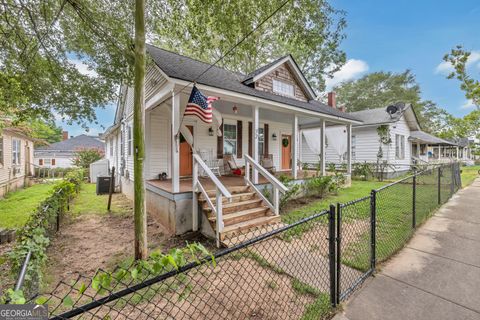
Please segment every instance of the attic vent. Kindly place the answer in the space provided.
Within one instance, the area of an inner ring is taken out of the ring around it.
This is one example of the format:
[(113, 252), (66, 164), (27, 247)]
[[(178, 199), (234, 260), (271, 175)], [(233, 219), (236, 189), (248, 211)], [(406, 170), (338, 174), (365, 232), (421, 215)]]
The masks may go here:
[(388, 106), (386, 110), (389, 115), (391, 116), (395, 114), (399, 111), (399, 108), (395, 105), (391, 105), (389, 106)]

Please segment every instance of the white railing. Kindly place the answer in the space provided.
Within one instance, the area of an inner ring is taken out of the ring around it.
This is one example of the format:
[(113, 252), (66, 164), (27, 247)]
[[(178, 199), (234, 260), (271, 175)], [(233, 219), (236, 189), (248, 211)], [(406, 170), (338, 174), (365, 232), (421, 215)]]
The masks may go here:
[[(217, 247), (220, 247), (220, 234), (223, 230), (224, 226), (222, 209), (223, 201), (223, 196), (230, 200), (232, 197), (231, 193), (226, 188), (219, 180), (198, 154), (194, 153), (193, 156), (193, 197), (192, 201), (193, 211), (193, 230), (198, 231), (198, 192), (202, 193), (208, 205), (216, 217), (216, 233)], [(215, 186), (216, 190), (216, 203), (213, 204), (207, 192), (199, 179), (199, 166), (200, 166), (204, 175), (211, 179)]]
[[(284, 193), (289, 190), (285, 185), (280, 182), (276, 177), (263, 167), (251, 157), (245, 154), (245, 180), (247, 184), (251, 187), (270, 208), (275, 214), (275, 215), (279, 215), (280, 193)], [(271, 203), (250, 179), (250, 165), (255, 169), (271, 183), (273, 188), (273, 203)]]

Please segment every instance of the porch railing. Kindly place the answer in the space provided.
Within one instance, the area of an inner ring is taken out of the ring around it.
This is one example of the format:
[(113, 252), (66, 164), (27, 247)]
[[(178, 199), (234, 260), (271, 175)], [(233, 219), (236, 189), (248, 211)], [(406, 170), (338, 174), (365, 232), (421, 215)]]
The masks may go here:
[[(277, 178), (262, 166), (252, 158), (248, 155), (244, 155), (245, 159), (245, 181), (260, 197), (275, 214), (275, 215), (279, 215), (280, 193), (284, 193), (289, 190), (285, 185), (280, 182)], [(250, 179), (250, 166), (254, 168), (272, 184), (273, 190), (273, 203), (266, 197)]]
[[(198, 192), (202, 193), (208, 206), (211, 208), (216, 217), (216, 236), (217, 246), (220, 247), (220, 234), (223, 230), (224, 226), (222, 209), (223, 197), (224, 196), (231, 201), (232, 195), (228, 190), (213, 173), (199, 155), (194, 153), (193, 156), (193, 197), (192, 201), (193, 211), (193, 230), (198, 231)], [(207, 192), (199, 179), (199, 165), (206, 176), (214, 183), (216, 191), (216, 203), (213, 204)]]

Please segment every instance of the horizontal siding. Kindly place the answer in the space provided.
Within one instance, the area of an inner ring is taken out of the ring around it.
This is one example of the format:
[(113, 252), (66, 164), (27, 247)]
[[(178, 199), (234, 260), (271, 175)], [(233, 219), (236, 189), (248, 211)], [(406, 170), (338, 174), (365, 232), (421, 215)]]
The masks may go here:
[(170, 150), (169, 146), (170, 136), (170, 127), (167, 115), (159, 112), (150, 115), (149, 120), (149, 129), (146, 134), (150, 131), (146, 141), (147, 141), (147, 160), (148, 167), (146, 170), (146, 179), (153, 179), (158, 178), (158, 175), (163, 172), (169, 173), (168, 159), (170, 158)]
[(145, 101), (147, 101), (164, 86), (167, 80), (166, 79), (161, 73), (154, 65), (150, 65), (147, 70), (145, 80)]
[[(14, 178), (25, 177), (25, 171), (26, 159), (30, 164), (34, 163), (33, 154), (33, 145), (32, 141), (30, 141), (20, 136), (4, 131), (2, 136), (3, 138), (3, 164), (0, 164), (0, 185)], [(19, 139), (21, 142), (21, 147), (20, 164), (15, 167), (21, 170), (14, 177), (12, 171), (13, 166), (12, 161), (12, 139)], [(30, 150), (28, 156), (26, 153), (26, 147), (28, 146)], [(33, 171), (33, 168), (30, 168), (30, 171)]]

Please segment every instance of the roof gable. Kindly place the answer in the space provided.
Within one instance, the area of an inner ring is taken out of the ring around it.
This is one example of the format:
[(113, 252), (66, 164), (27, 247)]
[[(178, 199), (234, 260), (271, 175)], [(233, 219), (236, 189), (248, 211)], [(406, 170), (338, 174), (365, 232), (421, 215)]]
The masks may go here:
[(276, 60), (256, 70), (245, 77), (243, 83), (247, 85), (257, 82), (268, 75), (272, 74), (276, 70), (282, 66), (285, 65), (295, 80), (296, 84), (302, 89), (306, 96), (306, 100), (314, 100), (316, 97), (316, 95), (295, 61), (291, 55), (287, 55)]
[(381, 124), (394, 123), (404, 118), (408, 125), (411, 130), (420, 130), (421, 128), (415, 113), (411, 104), (397, 103), (395, 106), (400, 110), (394, 114), (389, 114), (386, 107), (372, 109), (368, 109), (360, 111), (350, 113), (359, 119), (363, 121), (363, 123), (356, 126), (361, 126)]
[(53, 143), (47, 146), (42, 146), (35, 149), (40, 151), (65, 151), (72, 152), (76, 151), (80, 149), (95, 149), (93, 148), (104, 150), (104, 143), (98, 137), (90, 136), (84, 134), (65, 140), (59, 142)]

